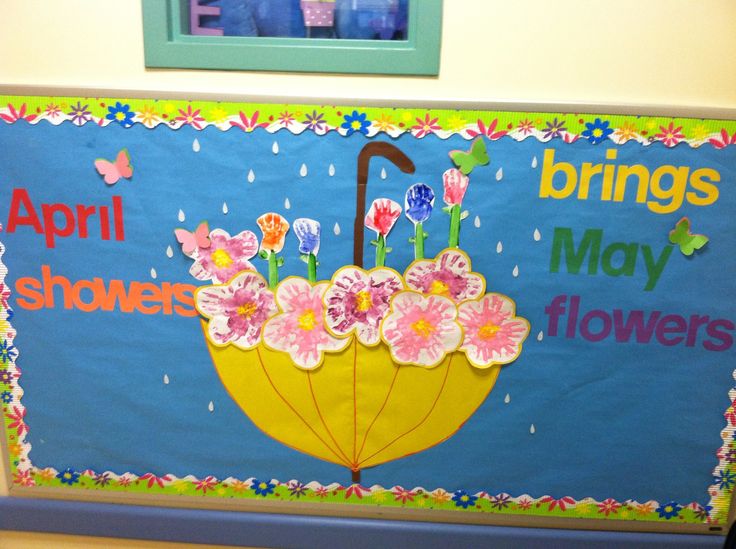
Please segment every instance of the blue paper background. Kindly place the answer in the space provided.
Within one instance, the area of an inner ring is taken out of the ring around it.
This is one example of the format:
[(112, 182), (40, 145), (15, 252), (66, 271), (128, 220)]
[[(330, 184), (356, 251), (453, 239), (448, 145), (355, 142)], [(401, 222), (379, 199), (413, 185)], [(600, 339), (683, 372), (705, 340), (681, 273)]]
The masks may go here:
[[(602, 163), (609, 144), (516, 142), (506, 138), (488, 144), (491, 165), (474, 170), (464, 206), (470, 213), (461, 230), (461, 246), (471, 254), (474, 270), (486, 275), (489, 290), (509, 294), (533, 329), (520, 359), (504, 368), (488, 400), (453, 438), (425, 452), (364, 471), (362, 483), (542, 495), (706, 503), (733, 378), (733, 351), (712, 352), (696, 347), (630, 344), (548, 336), (544, 307), (558, 294), (582, 296), (582, 311), (620, 308), (730, 319), (736, 261), (734, 246), (734, 149), (625, 145), (619, 148), (618, 163), (710, 167), (721, 171), (720, 199), (710, 207), (684, 206), (674, 214), (658, 215), (633, 201), (633, 190), (624, 203), (598, 202), (594, 188), (588, 201), (538, 199), (543, 149), (555, 147), (558, 161)], [(187, 274), (191, 261), (180, 253), (172, 229), (181, 226), (193, 229), (202, 219), (233, 234), (246, 228), (258, 232), (254, 218), (266, 211), (278, 211), (290, 220), (304, 216), (323, 222), (319, 277), (327, 280), (338, 267), (351, 263), (357, 154), (367, 141), (362, 135), (350, 136), (255, 132), (132, 127), (0, 124), (0, 219), (6, 227), (12, 188), (26, 187), (35, 203), (110, 204), (112, 194), (124, 197), (126, 242), (101, 241), (92, 227), (90, 239), (60, 238), (55, 249), (46, 249), (42, 236), (25, 226), (0, 238), (5, 243), (9, 285), (22, 276), (40, 277), (41, 264), (73, 281), (95, 278), (200, 284)], [(28, 311), (16, 305), (14, 320), (33, 464), (63, 469), (206, 476), (349, 483), (349, 471), (288, 449), (261, 433), (229, 398), (211, 363), (196, 318), (111, 312), (84, 313), (60, 308), (61, 292), (56, 292), (57, 308)], [(712, 237), (705, 251), (687, 259), (675, 250), (654, 292), (642, 292), (647, 279), (640, 254), (635, 277), (615, 277), (548, 273), (554, 226), (573, 226), (577, 242), (586, 228), (604, 229), (604, 244), (616, 241), (648, 243), (657, 255), (667, 243), (667, 233), (684, 214), (690, 216), (696, 230)], [(416, 175), (405, 175), (383, 158), (371, 163), (367, 202), (384, 195), (402, 203), (406, 188), (419, 180), (433, 186), (438, 196), (434, 217), (426, 224), (428, 256), (444, 247), (450, 219), (440, 211), (441, 173), (451, 166), (447, 151), (470, 146), (460, 137), (415, 139), (409, 135), (393, 141), (417, 164)], [(93, 170), (96, 157), (110, 158), (127, 146), (135, 169), (133, 179), (108, 188)], [(389, 237), (389, 265), (402, 271), (411, 259), (411, 224), (403, 217)], [(289, 234), (281, 275), (305, 274), (294, 235)], [(366, 265), (372, 264), (371, 234), (366, 233)], [(176, 221), (179, 208), (187, 214), (184, 224)], [(245, 176), (252, 168), (257, 178), (251, 185)], [(164, 254), (168, 245), (176, 250), (171, 260)], [(298, 174), (303, 163), (309, 167), (306, 178)], [(254, 262), (263, 273), (267, 265), (256, 258)], [(279, 143), (279, 155), (271, 153), (272, 143)], [(192, 151), (195, 137), (202, 150)]]

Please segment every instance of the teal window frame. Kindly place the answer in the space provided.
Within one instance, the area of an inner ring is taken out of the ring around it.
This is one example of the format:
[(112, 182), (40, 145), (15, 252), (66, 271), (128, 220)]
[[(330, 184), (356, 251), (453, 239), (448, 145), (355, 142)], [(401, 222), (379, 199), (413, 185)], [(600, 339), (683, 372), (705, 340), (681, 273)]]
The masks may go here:
[(402, 41), (257, 37), (215, 36), (188, 35), (189, 26), (187, 0), (142, 0), (145, 62), (147, 67), (271, 71), (318, 72), (364, 74), (437, 75), (439, 71), (442, 13), (442, 0), (413, 0), (409, 6), (408, 39)]

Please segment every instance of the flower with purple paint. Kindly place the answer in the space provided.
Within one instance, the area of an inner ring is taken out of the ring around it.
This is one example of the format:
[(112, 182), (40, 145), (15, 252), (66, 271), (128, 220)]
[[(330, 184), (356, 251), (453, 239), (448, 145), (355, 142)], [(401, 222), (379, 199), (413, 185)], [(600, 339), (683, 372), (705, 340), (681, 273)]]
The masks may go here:
[(422, 183), (418, 183), (413, 185), (407, 190), (405, 198), (405, 215), (413, 223), (425, 223), (430, 217), (433, 209), (435, 197), (434, 191), (427, 185)]
[(224, 283), (241, 271), (256, 271), (255, 267), (250, 263), (249, 259), (255, 256), (258, 251), (258, 240), (253, 232), (246, 230), (232, 237), (225, 231), (221, 229), (215, 229), (209, 234), (210, 248), (199, 248), (199, 254), (190, 269), (190, 274), (199, 280), (211, 280), (217, 283)]
[(317, 255), (319, 251), (321, 228), (320, 223), (315, 220), (307, 218), (298, 218), (292, 223), (292, 228), (299, 241), (299, 252), (302, 254), (312, 254)]
[(327, 125), (326, 121), (324, 118), (324, 113), (318, 113), (315, 109), (310, 116), (310, 114), (306, 114), (306, 119), (302, 122), (307, 125), (305, 126), (309, 129), (316, 132), (320, 132), (326, 129)]
[(410, 265), (405, 274), (405, 278), (408, 288), (426, 294), (440, 295), (451, 299), (457, 303), (463, 301), (480, 297), (485, 292), (485, 283), (482, 276), (471, 271), (471, 262), (468, 256), (462, 251), (458, 249), (446, 249), (438, 254), (434, 260), (422, 260), (416, 261)]
[(542, 131), (544, 132), (543, 139), (549, 139), (557, 137), (560, 137), (561, 133), (567, 131), (564, 119), (558, 121), (557, 117), (555, 117), (552, 122), (546, 122), (546, 127)]
[(71, 120), (75, 125), (81, 126), (87, 122), (91, 119), (91, 111), (88, 110), (88, 104), (82, 105), (80, 101), (78, 101), (77, 104), (72, 106), (71, 110), (68, 114), (72, 117)]

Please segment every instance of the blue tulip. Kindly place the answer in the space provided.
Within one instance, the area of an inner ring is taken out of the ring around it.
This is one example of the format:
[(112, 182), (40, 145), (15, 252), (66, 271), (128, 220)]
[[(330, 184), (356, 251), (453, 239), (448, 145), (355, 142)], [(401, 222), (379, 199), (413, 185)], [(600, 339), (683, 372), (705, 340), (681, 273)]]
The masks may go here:
[(405, 199), (405, 215), (414, 223), (422, 223), (428, 220), (431, 215), (434, 203), (435, 196), (432, 188), (422, 183), (418, 183), (411, 186), (407, 191)]
[(317, 255), (319, 250), (321, 227), (318, 221), (307, 218), (299, 218), (293, 221), (292, 228), (300, 242), (299, 249), (300, 253), (305, 254), (312, 254)]

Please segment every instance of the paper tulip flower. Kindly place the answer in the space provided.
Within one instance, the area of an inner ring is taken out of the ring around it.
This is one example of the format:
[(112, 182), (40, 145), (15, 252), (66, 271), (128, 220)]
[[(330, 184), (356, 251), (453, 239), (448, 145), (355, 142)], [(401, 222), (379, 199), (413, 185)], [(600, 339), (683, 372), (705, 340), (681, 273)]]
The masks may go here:
[(462, 218), (461, 209), (461, 205), (469, 184), (469, 178), (457, 169), (449, 169), (443, 173), (443, 182), (444, 192), (443, 199), (447, 206), (447, 210), (451, 217), (450, 228), (450, 234), (448, 242), (450, 247), (458, 247), (459, 243), (459, 235), (460, 223)]
[(366, 228), (372, 229), (377, 233), (378, 237), (374, 243), (377, 247), (376, 256), (376, 267), (384, 266), (386, 253), (391, 250), (386, 248), (385, 241), (386, 236), (391, 230), (401, 214), (401, 208), (399, 204), (392, 200), (385, 198), (381, 198), (373, 201), (364, 221)]
[(405, 198), (405, 215), (415, 226), (415, 236), (410, 240), (414, 243), (415, 253), (415, 259), (424, 259), (424, 239), (427, 235), (423, 231), (423, 223), (429, 219), (433, 209), (435, 196), (432, 188), (422, 183), (418, 183), (410, 187), (407, 191)]
[(271, 212), (259, 216), (256, 222), (263, 233), (263, 237), (261, 241), (261, 257), (269, 261), (269, 287), (273, 289), (278, 283), (278, 267), (283, 263), (283, 259), (278, 259), (276, 254), (282, 250), (284, 245), (285, 236), (289, 229), (289, 224), (281, 215)]
[(306, 259), (308, 266), (308, 280), (311, 282), (316, 282), (316, 268), (317, 264), (316, 257), (319, 251), (320, 243), (321, 226), (319, 222), (308, 218), (298, 218), (293, 223), (293, 229), (299, 241), (299, 251)]

